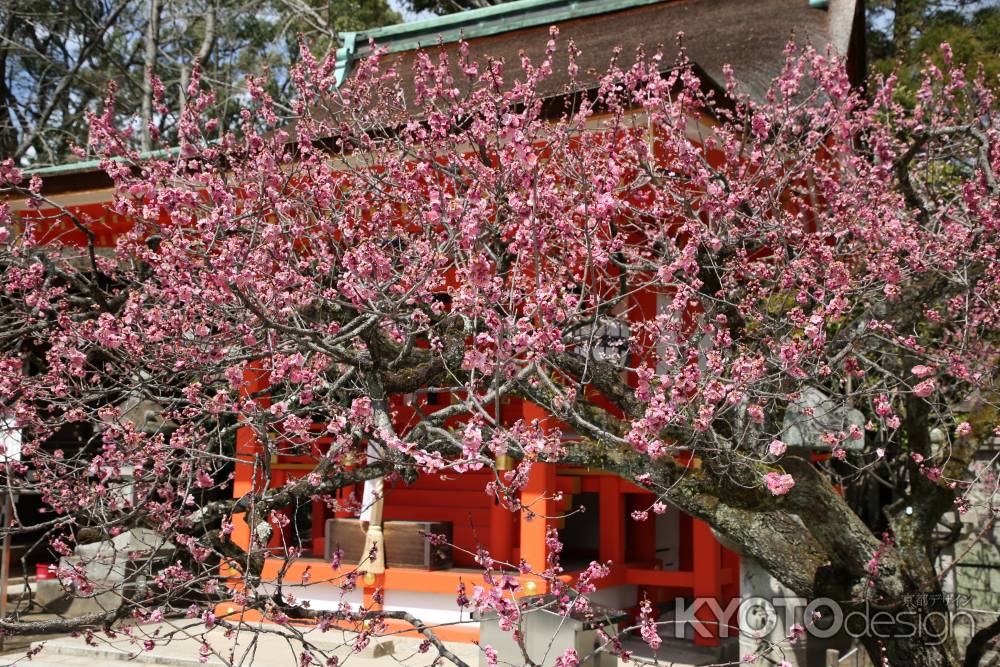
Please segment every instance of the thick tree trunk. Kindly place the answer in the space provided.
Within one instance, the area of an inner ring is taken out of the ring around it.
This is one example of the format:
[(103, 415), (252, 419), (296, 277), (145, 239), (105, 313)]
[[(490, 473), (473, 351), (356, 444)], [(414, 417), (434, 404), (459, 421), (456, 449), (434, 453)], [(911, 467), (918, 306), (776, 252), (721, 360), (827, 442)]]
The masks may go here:
[[(838, 602), (844, 612), (860, 611), (867, 622), (881, 623), (882, 637), (870, 636), (866, 646), (874, 663), (905, 667), (956, 667), (962, 663), (947, 624), (948, 614), (928, 546), (935, 524), (954, 498), (951, 490), (918, 474), (906, 503), (912, 510), (899, 512), (902, 506), (884, 508), (893, 530), (884, 540), (876, 536), (824, 473), (807, 460), (793, 456), (782, 457), (780, 464), (796, 481), (788, 495), (775, 496), (760, 488), (757, 471), (740, 478), (740, 470), (722, 464), (717, 471), (711, 457), (703, 457), (699, 468), (682, 465), (667, 456), (653, 462), (613, 440), (620, 432), (614, 418), (606, 418), (596, 411), (573, 424), (596, 440), (570, 448), (564, 462), (606, 469), (635, 481), (645, 479), (679, 509), (703, 521), (755, 559), (777, 580), (805, 599), (827, 598)], [(585, 378), (629, 416), (637, 419), (643, 411), (632, 390), (615, 373), (590, 368)], [(907, 405), (908, 430), (912, 432), (911, 445), (931, 455), (924, 403)], [(975, 448), (971, 441), (956, 443), (943, 471), (946, 478), (961, 479)], [(544, 390), (526, 386), (525, 393), (539, 404), (549, 404)], [(584, 377), (571, 360), (559, 360), (569, 375)], [(926, 599), (932, 604), (927, 610), (914, 609), (914, 602)]]
[(892, 41), (894, 57), (900, 57), (908, 51), (913, 32), (919, 25), (927, 10), (927, 0), (895, 0), (893, 7), (893, 26)]
[[(947, 612), (931, 566), (918, 544), (885, 543), (875, 537), (823, 474), (805, 460), (788, 457), (781, 462), (796, 478), (796, 487), (785, 497), (772, 497), (726, 493), (706, 470), (680, 469), (667, 460), (651, 465), (633, 453), (600, 448), (587, 452), (571, 453), (570, 462), (586, 462), (632, 479), (649, 472), (657, 488), (669, 488), (668, 497), (680, 509), (704, 521), (755, 559), (775, 578), (805, 599), (827, 598), (841, 602), (843, 612), (861, 611), (867, 622), (879, 621), (878, 630), (884, 638), (870, 637), (865, 646), (875, 664), (904, 667), (956, 667), (962, 663), (949, 634), (939, 638), (946, 629), (930, 623), (943, 620)], [(939, 601), (920, 617), (912, 604), (926, 596)], [(921, 536), (902, 534), (899, 539), (907, 540)], [(937, 612), (928, 621), (926, 612)]]
[[(961, 663), (952, 652), (948, 651), (943, 644), (936, 644), (932, 642), (923, 641), (907, 636), (897, 636), (883, 640), (869, 639), (865, 642), (865, 646), (873, 663), (877, 665), (884, 663), (892, 667), (958, 667)], [(909, 628), (902, 627), (898, 630), (903, 633), (909, 632)]]
[[(215, 11), (214, 0), (207, 5), (204, 17), (204, 32), (202, 41), (198, 51), (195, 55), (195, 63), (199, 66), (203, 67), (211, 53), (215, 40), (216, 11)], [(188, 63), (182, 63), (180, 71), (180, 88), (179, 92), (180, 110), (180, 115), (184, 116), (191, 73)]]
[(18, 133), (14, 123), (14, 108), (17, 103), (12, 91), (7, 87), (9, 56), (14, 33), (19, 18), (18, 13), (20, 9), (18, 2), (11, 2), (7, 10), (7, 19), (2, 27), (3, 43), (0, 47), (0, 155), (7, 156), (15, 156), (15, 152), (19, 143)]
[(964, 667), (978, 667), (986, 653), (992, 640), (994, 640), (1000, 633), (1000, 618), (997, 618), (992, 624), (977, 631), (972, 638), (967, 648), (964, 660)]
[(143, 151), (149, 151), (151, 147), (150, 125), (153, 118), (153, 79), (159, 48), (159, 25), (161, 9), (160, 0), (149, 0), (149, 17), (147, 27), (144, 54), (144, 66), (143, 91), (141, 114), (141, 143)]

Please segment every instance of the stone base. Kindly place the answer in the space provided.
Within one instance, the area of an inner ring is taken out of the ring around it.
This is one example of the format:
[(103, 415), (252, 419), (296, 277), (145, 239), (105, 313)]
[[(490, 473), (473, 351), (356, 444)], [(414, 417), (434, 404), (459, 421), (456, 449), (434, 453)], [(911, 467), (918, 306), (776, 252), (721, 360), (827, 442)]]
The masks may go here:
[(378, 658), (395, 654), (395, 645), (392, 640), (377, 640), (370, 643), (360, 654), (361, 657)]
[(35, 581), (33, 588), (33, 602), (45, 612), (71, 618), (98, 612), (102, 613), (113, 610), (120, 606), (122, 600), (120, 592), (114, 591), (108, 591), (88, 597), (80, 597), (69, 595), (57, 579)]

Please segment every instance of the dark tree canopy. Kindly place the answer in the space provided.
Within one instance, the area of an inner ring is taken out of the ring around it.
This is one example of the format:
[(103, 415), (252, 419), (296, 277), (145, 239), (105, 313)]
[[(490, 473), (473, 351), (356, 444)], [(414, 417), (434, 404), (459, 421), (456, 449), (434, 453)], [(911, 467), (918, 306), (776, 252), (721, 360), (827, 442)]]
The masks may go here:
[(940, 66), (939, 45), (946, 42), (952, 46), (956, 61), (968, 64), (973, 75), (981, 64), (988, 80), (994, 80), (1000, 71), (1000, 4), (995, 0), (870, 0), (868, 4), (868, 50), (872, 72), (888, 73), (896, 63), (901, 66), (899, 73), (914, 80), (927, 57)]
[[(96, 111), (111, 82), (116, 83), (120, 107), (135, 115), (120, 121), (133, 123), (137, 142), (149, 147), (153, 139), (142, 129), (152, 122), (154, 133), (172, 139), (193, 62), (203, 63), (203, 81), (214, 89), (223, 131), (231, 127), (238, 109), (235, 99), (245, 95), (245, 77), (270, 72), (269, 91), (279, 104), (288, 99), (288, 70), (299, 57), (299, 38), (305, 38), (316, 52), (327, 53), (338, 46), (336, 33), (395, 24), (404, 19), (386, 0), (181, 0), (169, 3), (164, 0), (82, 0), (68, 4), (47, 0), (12, 0), (0, 4), (0, 154), (24, 164), (58, 164), (74, 159), (72, 148), (87, 143), (86, 113)], [(981, 65), (990, 81), (1000, 70), (1000, 4), (995, 0), (871, 0), (868, 4), (868, 50), (872, 72), (886, 73), (897, 64), (904, 79), (903, 94), (927, 56), (933, 58), (940, 43), (950, 42), (958, 62)], [(405, 0), (399, 5), (416, 13), (444, 14), (498, 4), (497, 0)], [(165, 106), (171, 113), (157, 113), (152, 107), (152, 83), (145, 74), (149, 68), (163, 81)]]
[[(59, 164), (73, 158), (72, 147), (87, 145), (87, 113), (97, 111), (112, 82), (116, 85), (124, 122), (132, 121), (139, 136), (147, 118), (169, 143), (195, 60), (202, 62), (204, 84), (213, 88), (220, 117), (232, 123), (239, 108), (234, 99), (246, 95), (245, 78), (270, 71), (269, 88), (276, 100), (287, 99), (287, 71), (299, 56), (299, 38), (304, 38), (319, 52), (336, 49), (336, 31), (355, 30), (397, 23), (403, 19), (385, 0), (189, 0), (170, 1), (84, 0), (68, 3), (51, 0), (11, 0), (0, 4), (0, 154), (26, 164)], [(165, 114), (152, 109), (152, 82), (144, 75), (149, 68), (163, 81)]]

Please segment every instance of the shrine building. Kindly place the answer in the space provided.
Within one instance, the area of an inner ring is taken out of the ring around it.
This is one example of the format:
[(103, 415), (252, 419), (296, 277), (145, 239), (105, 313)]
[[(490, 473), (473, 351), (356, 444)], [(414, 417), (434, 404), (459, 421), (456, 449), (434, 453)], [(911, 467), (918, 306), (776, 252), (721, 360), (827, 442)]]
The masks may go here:
[[(272, 536), (273, 557), (265, 564), (265, 579), (275, 577), (287, 561), (279, 552), (293, 544), (304, 552), (284, 572), (284, 588), (317, 609), (334, 608), (341, 600), (372, 605), (376, 586), (384, 589), (384, 609), (409, 611), (429, 625), (444, 624), (435, 631), (444, 640), (476, 641), (480, 627), (455, 605), (458, 584), (482, 581), (472, 555), (479, 543), (500, 561), (545, 563), (546, 530), (556, 526), (565, 545), (562, 561), (569, 582), (592, 560), (615, 562), (610, 575), (599, 581), (593, 602), (634, 612), (643, 597), (660, 603), (677, 598), (714, 598), (723, 606), (741, 593), (740, 556), (722, 546), (707, 525), (673, 509), (640, 523), (630, 518), (632, 511), (649, 508), (654, 494), (615, 475), (592, 469), (536, 463), (520, 503), (533, 509), (535, 519), (509, 511), (485, 493), (489, 470), (448, 476), (422, 475), (412, 484), (385, 482), (384, 506), (387, 570), (344, 598), (329, 558), (332, 549), (359, 550), (357, 518), (348, 512), (335, 515), (318, 499), (304, 509), (289, 509), (289, 525)], [(852, 0), (519, 0), (505, 4), (362, 32), (341, 34), (337, 82), (349, 80), (355, 63), (369, 52), (371, 41), (388, 50), (383, 60), (408, 73), (418, 50), (455, 52), (464, 39), (473, 58), (501, 58), (514, 67), (523, 52), (537, 62), (542, 59), (551, 26), (558, 26), (561, 40), (573, 40), (581, 53), (578, 62), (582, 80), (595, 84), (620, 45), (626, 55), (642, 44), (650, 54), (660, 45), (670, 54), (680, 32), (689, 58), (706, 83), (722, 91), (723, 67), (729, 62), (743, 90), (760, 99), (786, 62), (784, 50), (790, 38), (843, 55), (856, 84), (864, 71), (862, 3)], [(94, 161), (34, 170), (44, 180), (43, 192), (52, 202), (91, 219), (98, 246), (109, 247), (130, 224), (105, 208), (113, 195), (112, 182)], [(237, 437), (238, 458), (232, 492), (238, 498), (251, 484), (253, 456), (260, 451), (250, 428), (241, 429)], [(289, 454), (272, 456), (270, 485), (277, 488), (313, 469), (315, 457)], [(443, 555), (428, 548), (410, 522), (418, 522), (449, 532), (457, 548)], [(501, 408), (503, 421), (546, 419), (547, 415), (529, 401), (507, 400)], [(51, 225), (48, 241), (84, 245), (87, 237), (68, 223)], [(631, 317), (651, 317), (658, 311), (657, 296), (637, 294)], [(721, 629), (706, 625), (705, 632), (688, 633), (696, 644), (717, 645)], [(423, 391), (416, 399), (425, 407), (448, 404), (448, 393)], [(524, 594), (545, 593), (545, 581), (527, 575), (522, 585)], [(568, 84), (557, 66), (546, 84), (554, 96)], [(268, 376), (263, 372), (248, 378), (248, 390), (266, 393)], [(361, 484), (338, 491), (340, 498), (362, 497)], [(396, 401), (397, 419), (406, 421), (407, 402)], [(250, 535), (244, 525), (233, 537), (247, 545)], [(222, 604), (218, 614), (240, 613), (238, 609)], [(587, 511), (556, 518), (582, 506)], [(342, 568), (357, 567), (345, 557)]]

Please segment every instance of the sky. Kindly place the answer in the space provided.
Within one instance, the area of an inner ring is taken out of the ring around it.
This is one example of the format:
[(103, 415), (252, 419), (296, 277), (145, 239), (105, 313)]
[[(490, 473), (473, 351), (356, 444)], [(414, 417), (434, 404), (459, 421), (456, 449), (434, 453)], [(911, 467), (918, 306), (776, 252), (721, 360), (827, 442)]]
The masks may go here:
[(388, 0), (391, 7), (402, 15), (405, 23), (434, 17), (434, 13), (428, 11), (414, 12), (407, 8), (404, 3), (399, 0)]

